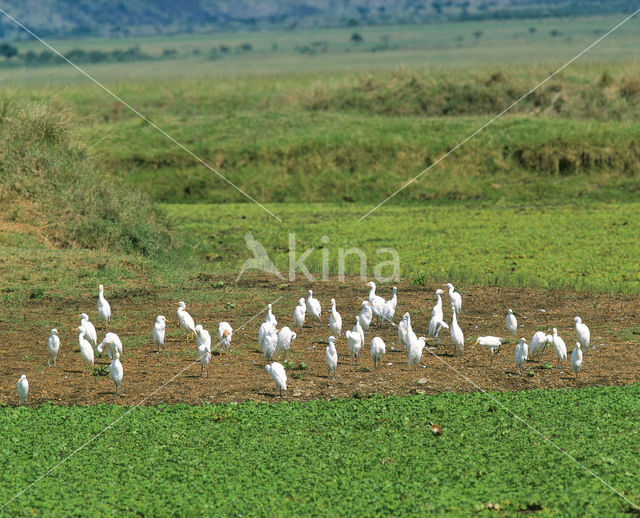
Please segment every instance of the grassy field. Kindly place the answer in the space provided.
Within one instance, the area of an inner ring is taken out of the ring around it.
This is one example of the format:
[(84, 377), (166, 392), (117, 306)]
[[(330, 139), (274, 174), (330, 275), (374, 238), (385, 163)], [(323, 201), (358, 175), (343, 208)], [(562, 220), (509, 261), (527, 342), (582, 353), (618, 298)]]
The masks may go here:
[[(302, 515), (419, 516), (440, 514), (493, 516), (495, 504), (505, 517), (539, 510), (538, 516), (603, 516), (626, 516), (630, 505), (500, 406), (504, 405), (633, 501), (640, 498), (638, 474), (640, 441), (634, 416), (640, 387), (636, 386), (493, 394), (444, 394), (427, 397), (384, 397), (299, 403), (185, 406), (136, 408), (132, 411), (118, 406), (78, 407), (1, 408), (0, 436), (4, 461), (0, 498), (4, 502), (87, 441), (93, 441), (2, 511), (15, 515), (127, 513), (160, 516), (172, 514), (191, 515), (298, 516)], [(429, 420), (440, 422), (444, 435), (435, 438), (427, 429)], [(121, 420), (101, 435), (103, 427), (122, 416)]]

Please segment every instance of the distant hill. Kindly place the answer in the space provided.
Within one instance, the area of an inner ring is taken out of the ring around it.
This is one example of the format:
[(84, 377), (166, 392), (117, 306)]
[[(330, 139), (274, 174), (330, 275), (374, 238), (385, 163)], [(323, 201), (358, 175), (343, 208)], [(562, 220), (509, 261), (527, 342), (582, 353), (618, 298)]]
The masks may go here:
[[(637, 7), (638, 1), (622, 0), (582, 0), (578, 1), (530, 0), (445, 0), (431, 1), (409, 0), (310, 0), (303, 1), (281, 0), (78, 0), (4, 0), (1, 5), (4, 10), (42, 36), (53, 38), (75, 38), (89, 36), (138, 36), (171, 33), (241, 31), (317, 27), (350, 26), (404, 23), (428, 23), (453, 20), (605, 14), (610, 13), (629, 13)], [(0, 15), (0, 38), (6, 40), (27, 39), (27, 35), (5, 16)]]

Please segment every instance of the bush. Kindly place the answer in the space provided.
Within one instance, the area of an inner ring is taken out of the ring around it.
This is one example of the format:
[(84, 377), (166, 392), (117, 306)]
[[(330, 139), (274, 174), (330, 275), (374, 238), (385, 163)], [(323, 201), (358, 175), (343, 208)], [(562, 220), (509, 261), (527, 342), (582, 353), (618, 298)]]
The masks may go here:
[(0, 156), (0, 215), (10, 213), (9, 208), (21, 207), (17, 217), (27, 223), (43, 230), (43, 237), (54, 246), (142, 253), (146, 255), (154, 254), (173, 246), (164, 216), (149, 198), (102, 169), (96, 160), (74, 141), (72, 116), (64, 107), (35, 103), (16, 110), (10, 110), (0, 121), (0, 145), (4, 152)]

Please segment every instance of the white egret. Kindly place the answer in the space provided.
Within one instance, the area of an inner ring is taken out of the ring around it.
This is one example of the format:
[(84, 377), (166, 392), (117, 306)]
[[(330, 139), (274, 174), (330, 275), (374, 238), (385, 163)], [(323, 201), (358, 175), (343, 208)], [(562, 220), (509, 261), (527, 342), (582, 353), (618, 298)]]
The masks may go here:
[(301, 333), (305, 321), (306, 315), (306, 304), (304, 298), (300, 298), (296, 307), (294, 311), (293, 320), (294, 326), (297, 330), (297, 331)]
[(101, 343), (97, 346), (97, 352), (101, 354), (106, 345), (108, 355), (110, 359), (113, 359), (118, 352), (122, 356), (123, 352), (123, 348), (122, 343), (118, 335), (112, 332), (108, 332), (105, 336)]
[(382, 313), (383, 322), (382, 323), (384, 326), (384, 322), (387, 321), (391, 324), (393, 323), (393, 318), (394, 318), (397, 305), (397, 287), (393, 287), (392, 292), (392, 298), (385, 302)]
[(195, 328), (196, 345), (198, 349), (203, 345), (207, 346), (210, 352), (212, 343), (210, 333), (199, 323)]
[(48, 353), (49, 357), (48, 361), (47, 366), (50, 366), (52, 361), (54, 366), (56, 365), (56, 360), (59, 350), (60, 345), (60, 341), (57, 329), (53, 328), (51, 332), (50, 336), (48, 340)]
[(574, 319), (578, 340), (585, 353), (588, 353), (590, 346), (590, 330), (588, 326), (581, 321), (583, 320), (579, 317), (577, 315)]
[(412, 339), (408, 346), (409, 347), (408, 358), (408, 365), (410, 366), (414, 365), (414, 366), (418, 367), (421, 361), (422, 356), (425, 345), (425, 337), (421, 337), (414, 340), (412, 336)]
[(123, 375), (123, 368), (119, 358), (120, 358), (120, 354), (116, 353), (115, 357), (112, 361), (109, 368), (110, 376), (114, 383), (116, 388), (114, 393), (117, 395), (122, 383)]
[(331, 308), (329, 316), (329, 325), (331, 333), (334, 336), (338, 339), (342, 332), (342, 318), (340, 314), (336, 308), (336, 301), (332, 297), (331, 302)]
[(534, 334), (529, 343), (529, 352), (532, 359), (536, 355), (541, 355), (544, 350), (549, 342), (547, 334), (542, 331), (538, 331), (534, 333)]
[(551, 342), (558, 359), (558, 366), (562, 362), (567, 360), (567, 351), (566, 346), (564, 341), (557, 333), (557, 329), (553, 327), (552, 334), (552, 342)]
[(346, 331), (346, 336), (348, 343), (348, 348), (351, 355), (357, 364), (360, 353), (363, 346), (363, 339), (361, 334), (357, 331), (350, 331)]
[(209, 365), (211, 358), (211, 348), (210, 344), (203, 340), (198, 346), (198, 359), (201, 364), (201, 372), (200, 376), (202, 377), (206, 368), (207, 377), (209, 377)]
[(274, 323), (266, 321), (261, 324), (261, 325), (258, 332), (258, 347), (261, 348), (263, 347), (263, 342), (266, 335), (270, 330), (275, 329)]
[(374, 367), (378, 367), (383, 356), (386, 352), (385, 342), (381, 338), (376, 336), (371, 340), (370, 349), (370, 355), (374, 363)]
[(372, 319), (373, 315), (371, 305), (368, 301), (362, 301), (362, 308), (360, 314), (360, 323), (364, 331), (368, 332)]
[(579, 372), (583, 361), (583, 355), (580, 342), (576, 342), (576, 348), (572, 351), (571, 356), (571, 367), (577, 378)]
[(508, 309), (505, 322), (506, 324), (506, 328), (509, 332), (510, 334), (514, 336), (516, 334), (518, 326), (516, 317), (513, 313), (512, 309)]
[(385, 304), (385, 300), (381, 297), (376, 294), (376, 284), (371, 280), (367, 285), (370, 289), (369, 297), (369, 301), (373, 315), (377, 317), (380, 321), (382, 318)]
[(454, 355), (457, 355), (457, 351), (460, 350), (462, 353), (464, 350), (464, 335), (457, 321), (457, 317), (455, 307), (453, 307), (452, 322), (450, 328), (450, 333), (451, 339), (454, 345)]
[(291, 346), (291, 343), (298, 335), (285, 325), (284, 327), (280, 329), (277, 335), (277, 339), (276, 352), (283, 352), (285, 358)]
[(80, 353), (82, 358), (88, 367), (92, 368), (94, 364), (94, 351), (91, 345), (91, 343), (84, 338), (85, 331), (84, 328), (79, 326), (77, 330), (79, 333), (78, 342), (79, 340)]
[(338, 361), (338, 357), (337, 352), (335, 346), (335, 342), (336, 338), (334, 336), (330, 336), (328, 340), (329, 344), (326, 348), (325, 359), (327, 364), (328, 370), (328, 377), (332, 375), (335, 379), (335, 372), (337, 367)]
[(89, 320), (89, 316), (85, 313), (80, 314), (81, 319), (80, 326), (85, 329), (85, 338), (91, 343), (94, 348), (97, 346), (97, 335), (95, 327)]
[(448, 325), (445, 321), (443, 321), (442, 313), (438, 315), (432, 316), (429, 324), (429, 328), (428, 333), (431, 338), (438, 338), (441, 329), (449, 329)]
[(272, 311), (272, 305), (270, 302), (268, 305), (268, 310), (267, 314), (265, 318), (265, 321), (272, 322), (275, 327), (277, 325), (277, 321)]
[(276, 351), (278, 340), (278, 336), (275, 328), (273, 326), (267, 330), (262, 342), (262, 348), (266, 362), (271, 360)]
[(21, 404), (25, 404), (28, 395), (29, 389), (29, 384), (26, 375), (22, 374), (17, 384), (17, 392), (20, 405)]
[(493, 361), (495, 350), (499, 351), (502, 344), (502, 338), (493, 336), (479, 336), (476, 341), (475, 345), (479, 345), (480, 346), (489, 348), (491, 355), (491, 359), (490, 364), (491, 366)]
[(406, 324), (405, 341), (405, 345), (408, 347), (410, 343), (411, 343), (416, 340), (417, 340), (417, 336), (415, 332), (413, 331), (412, 327), (412, 323), (411, 319), (410, 314), (406, 313)]
[(218, 330), (218, 339), (219, 341), (221, 354), (226, 352), (230, 350), (233, 333), (233, 329), (229, 323), (225, 321), (219, 323)]
[(450, 283), (446, 283), (443, 287), (447, 287), (449, 296), (451, 309), (454, 310), (455, 308), (455, 312), (459, 314), (462, 310), (462, 298), (459, 292), (455, 292), (454, 286)]
[(357, 318), (356, 316), (356, 322), (352, 330), (352, 332), (356, 332), (360, 334), (362, 343), (364, 347), (365, 340), (364, 338), (365, 336), (365, 332), (363, 328), (361, 317), (360, 314)]
[(398, 336), (399, 342), (402, 346), (406, 347), (408, 346), (407, 335), (408, 319), (410, 318), (410, 314), (407, 311), (403, 316), (397, 327)]
[(157, 318), (153, 328), (153, 332), (152, 334), (154, 343), (156, 346), (159, 352), (162, 347), (163, 351), (165, 346), (164, 347), (166, 324), (166, 318), (160, 314)]
[(194, 337), (195, 333), (195, 325), (194, 320), (191, 316), (186, 310), (186, 305), (182, 300), (178, 304), (177, 314), (179, 323), (182, 328), (186, 330), (189, 334), (187, 336), (187, 340)]
[(436, 303), (432, 309), (432, 318), (437, 316), (439, 320), (443, 320), (442, 294), (445, 292), (441, 289), (437, 289), (435, 293), (436, 295)]
[(520, 372), (520, 375), (522, 375), (522, 366), (526, 361), (528, 357), (528, 345), (524, 337), (520, 339), (520, 343), (516, 347), (514, 351), (514, 361), (516, 368), (518, 368)]
[(111, 315), (111, 308), (109, 302), (105, 299), (104, 294), (104, 287), (101, 283), (99, 286), (99, 294), (97, 306), (99, 316), (105, 323), (106, 328), (110, 327), (109, 326)]
[(287, 391), (287, 377), (286, 372), (284, 368), (279, 362), (274, 362), (265, 366), (265, 370), (270, 374), (277, 385), (279, 389), (279, 395), (282, 396), (282, 390)]
[(309, 289), (306, 305), (307, 303), (307, 312), (315, 319), (321, 322), (321, 307), (320, 303), (317, 299), (313, 297), (313, 291)]

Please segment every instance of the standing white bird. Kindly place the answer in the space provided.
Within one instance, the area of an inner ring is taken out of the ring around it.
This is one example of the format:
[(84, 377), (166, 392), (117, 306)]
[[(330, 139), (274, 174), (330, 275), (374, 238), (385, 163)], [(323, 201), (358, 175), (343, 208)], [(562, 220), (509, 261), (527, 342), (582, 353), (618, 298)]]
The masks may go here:
[(289, 328), (289, 327), (285, 326), (281, 328), (277, 335), (277, 339), (276, 352), (283, 352), (285, 358), (291, 346), (291, 343), (298, 335)]
[(274, 326), (278, 325), (277, 324), (277, 321), (272, 311), (272, 305), (270, 302), (268, 305), (268, 311), (264, 321), (273, 322)]
[(97, 335), (96, 330), (93, 324), (89, 321), (89, 317), (85, 312), (80, 315), (81, 319), (80, 326), (85, 329), (85, 338), (91, 343), (94, 348), (97, 346)]
[(56, 360), (59, 350), (60, 345), (60, 341), (57, 329), (53, 328), (51, 332), (50, 336), (48, 340), (48, 353), (49, 357), (48, 361), (47, 366), (50, 366), (52, 361), (54, 366), (56, 365)]
[(451, 339), (454, 345), (454, 355), (457, 355), (457, 351), (460, 350), (462, 353), (464, 350), (464, 335), (457, 321), (457, 317), (455, 307), (453, 307), (452, 322), (450, 328), (450, 333)]
[(491, 367), (494, 358), (494, 354), (496, 350), (500, 351), (499, 350), (502, 344), (502, 340), (500, 337), (490, 336), (479, 336), (475, 344), (480, 346), (489, 348), (491, 354), (491, 358), (490, 365)]
[(432, 318), (437, 316), (439, 320), (443, 320), (442, 294), (445, 292), (441, 289), (437, 289), (435, 293), (436, 295), (436, 303), (432, 309)]
[(180, 326), (188, 332), (187, 340), (194, 337), (195, 333), (195, 325), (194, 320), (191, 316), (186, 310), (186, 305), (182, 300), (178, 304), (177, 315)]
[(451, 309), (455, 309), (456, 313), (461, 313), (462, 307), (462, 298), (460, 293), (456, 292), (454, 287), (451, 283), (447, 283), (442, 287), (447, 287), (450, 301)]
[(428, 333), (431, 338), (438, 338), (441, 329), (449, 329), (448, 325), (443, 319), (442, 314), (438, 315), (432, 316), (429, 324), (429, 328)]
[(408, 320), (410, 317), (410, 315), (407, 311), (403, 316), (397, 327), (398, 337), (399, 344), (405, 347), (408, 347), (407, 331), (408, 325)]
[(367, 285), (370, 289), (369, 297), (369, 301), (373, 315), (377, 317), (380, 321), (382, 318), (385, 304), (385, 300), (381, 297), (376, 294), (376, 284), (371, 280)]
[(378, 367), (382, 358), (382, 356), (386, 353), (386, 349), (385, 344), (382, 338), (376, 336), (372, 340), (370, 346), (370, 355), (374, 363), (374, 367)]
[(582, 319), (577, 316), (574, 318), (578, 341), (583, 349), (584, 347), (584, 353), (588, 353), (590, 346), (590, 329), (586, 324), (582, 323)]
[(506, 328), (509, 332), (511, 335), (515, 335), (517, 331), (518, 323), (517, 325), (517, 320), (514, 314), (513, 313), (512, 309), (508, 309), (505, 322), (506, 324)]
[(206, 345), (210, 352), (212, 343), (210, 333), (199, 323), (195, 328), (196, 345), (198, 348), (202, 345)]
[(270, 361), (275, 353), (277, 348), (278, 336), (275, 328), (273, 326), (267, 330), (262, 342), (262, 348), (264, 355), (266, 361)]
[(571, 356), (571, 367), (577, 378), (579, 371), (580, 371), (583, 359), (583, 355), (580, 342), (576, 342), (576, 348), (572, 351)]
[(385, 321), (387, 321), (392, 324), (395, 313), (397, 306), (397, 287), (392, 287), (392, 298), (385, 302), (383, 309), (382, 315), (383, 319), (383, 326)]
[(558, 359), (558, 366), (562, 362), (567, 360), (567, 351), (565, 343), (561, 337), (557, 333), (557, 329), (553, 327), (552, 334), (552, 342), (551, 342)]
[(90, 342), (85, 339), (84, 336), (85, 331), (84, 328), (79, 326), (76, 330), (79, 332), (79, 336), (78, 341), (79, 341), (80, 353), (82, 358), (88, 367), (92, 368), (94, 364), (94, 351), (92, 347)]
[(206, 368), (207, 379), (209, 376), (209, 365), (211, 358), (211, 349), (210, 342), (202, 341), (198, 346), (198, 359), (201, 364), (201, 372), (200, 376), (202, 377)]
[(425, 337), (421, 337), (416, 340), (412, 340), (409, 344), (408, 363), (409, 366), (415, 365), (417, 369), (420, 363), (425, 345)]
[(271, 365), (267, 364), (264, 369), (270, 374), (277, 385), (279, 389), (279, 395), (282, 396), (282, 390), (287, 391), (287, 377), (286, 372), (282, 364), (274, 361)]
[(270, 330), (275, 329), (275, 325), (271, 322), (266, 321), (261, 324), (261, 325), (258, 332), (258, 346), (261, 350), (262, 348), (265, 337)]
[(361, 334), (357, 331), (352, 331), (346, 330), (346, 337), (348, 341), (348, 348), (351, 355), (357, 364), (360, 353), (363, 345), (363, 338)]
[(26, 375), (22, 374), (17, 384), (17, 392), (20, 405), (25, 403), (28, 395), (29, 389), (29, 384)]
[(166, 318), (160, 314), (157, 318), (153, 328), (153, 332), (152, 334), (154, 343), (156, 346), (159, 352), (161, 348), (164, 350), (164, 345), (166, 325)]
[(320, 303), (317, 299), (313, 297), (313, 291), (309, 289), (306, 305), (307, 303), (307, 312), (315, 319), (321, 322), (321, 307)]
[(114, 383), (116, 388), (115, 393), (117, 396), (118, 391), (121, 386), (123, 377), (123, 368), (119, 358), (120, 358), (119, 353), (116, 353), (115, 357), (112, 361), (109, 368), (110, 376)]
[(300, 298), (296, 307), (294, 311), (293, 319), (294, 327), (296, 328), (297, 332), (301, 333), (302, 331), (306, 316), (306, 304), (304, 298)]
[(417, 336), (415, 332), (413, 331), (412, 327), (412, 323), (411, 319), (410, 314), (407, 313), (407, 319), (405, 337), (405, 343), (407, 347), (414, 341), (417, 340)]
[(532, 359), (533, 359), (534, 355), (541, 355), (549, 341), (548, 339), (548, 335), (542, 331), (538, 331), (534, 333), (534, 334), (529, 343), (529, 352)]
[(328, 340), (329, 344), (326, 348), (325, 358), (328, 368), (328, 377), (332, 375), (335, 379), (335, 372), (337, 367), (338, 361), (338, 357), (337, 352), (335, 346), (335, 342), (336, 338), (334, 336), (330, 336)]
[(360, 323), (364, 331), (368, 333), (373, 316), (371, 305), (368, 301), (362, 301), (362, 308), (359, 316), (360, 318)]
[(226, 352), (230, 349), (233, 334), (233, 330), (231, 326), (228, 322), (224, 321), (219, 323), (218, 330), (218, 337), (220, 348), (221, 355)]
[(109, 326), (111, 315), (111, 308), (109, 302), (105, 299), (104, 294), (104, 287), (101, 283), (99, 286), (99, 293), (97, 305), (98, 313), (101, 319), (104, 320), (106, 328), (110, 327)]
[(360, 334), (362, 343), (364, 347), (365, 340), (364, 338), (365, 336), (365, 332), (363, 328), (361, 317), (360, 314), (357, 318), (356, 316), (356, 322), (352, 330), (353, 332), (357, 332)]
[(123, 348), (122, 343), (118, 335), (112, 332), (108, 332), (105, 336), (101, 343), (97, 346), (97, 352), (101, 354), (106, 345), (108, 355), (110, 359), (113, 359), (117, 353), (122, 356), (123, 352)]
[(336, 339), (340, 337), (342, 330), (342, 318), (339, 312), (337, 311), (335, 299), (331, 298), (331, 310), (329, 316), (329, 325), (331, 333)]
[(516, 347), (514, 351), (514, 361), (516, 368), (518, 368), (520, 372), (520, 375), (522, 375), (522, 366), (526, 361), (528, 357), (528, 345), (524, 337), (520, 339), (520, 343)]

